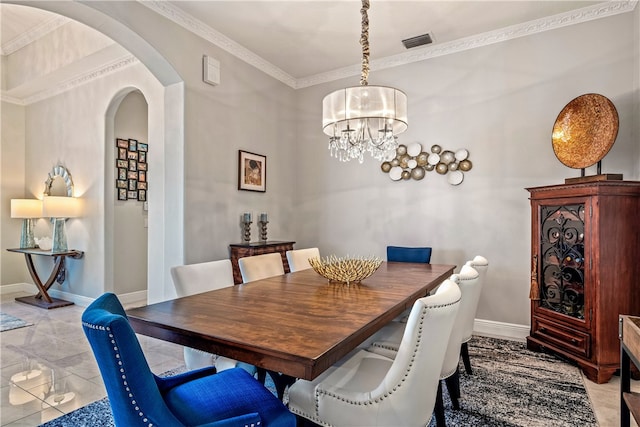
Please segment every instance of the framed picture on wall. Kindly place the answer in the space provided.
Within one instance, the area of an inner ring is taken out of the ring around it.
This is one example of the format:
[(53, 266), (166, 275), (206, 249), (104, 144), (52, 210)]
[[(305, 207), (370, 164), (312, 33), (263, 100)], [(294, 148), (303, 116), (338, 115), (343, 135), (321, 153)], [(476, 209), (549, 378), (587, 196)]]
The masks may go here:
[(118, 148), (123, 148), (127, 149), (129, 145), (128, 146), (128, 141), (124, 139), (116, 139), (117, 143), (116, 144)]
[(148, 165), (147, 163), (141, 163), (139, 162), (137, 166), (139, 171), (147, 171)]
[(128, 191), (127, 194), (128, 199), (133, 199), (133, 200), (137, 199), (138, 195), (138, 191)]
[(127, 158), (127, 149), (125, 148), (118, 148), (118, 159), (126, 160)]
[(147, 152), (148, 150), (148, 144), (139, 142), (138, 145), (138, 151), (142, 151)]
[(138, 193), (138, 201), (146, 201), (146, 190), (139, 190)]
[[(121, 189), (126, 189), (128, 188), (128, 184), (127, 180), (123, 180), (119, 179), (117, 180), (116, 181), (116, 188)], [(126, 193), (125, 194), (126, 196)]]
[(126, 180), (127, 178), (127, 169), (123, 168), (118, 168), (118, 180)]
[(134, 139), (130, 139), (129, 138), (128, 143), (129, 141), (128, 150), (133, 152), (137, 151), (137, 149), (138, 141)]
[(128, 168), (128, 160), (122, 160), (118, 159), (117, 162), (117, 168)]
[(266, 192), (266, 156), (239, 150), (238, 183), (238, 190), (256, 191), (261, 192)]
[(146, 163), (146, 156), (147, 152), (143, 151), (139, 151), (141, 152), (138, 152), (138, 162), (142, 163)]
[(119, 188), (118, 191), (118, 200), (122, 200), (126, 201), (128, 199), (127, 194), (127, 189), (125, 188)]

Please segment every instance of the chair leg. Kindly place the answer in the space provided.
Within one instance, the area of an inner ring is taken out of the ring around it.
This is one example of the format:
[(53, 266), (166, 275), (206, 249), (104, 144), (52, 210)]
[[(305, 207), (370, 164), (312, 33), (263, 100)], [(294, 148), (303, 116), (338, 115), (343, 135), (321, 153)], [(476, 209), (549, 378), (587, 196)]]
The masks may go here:
[(434, 410), (436, 421), (436, 427), (446, 427), (446, 423), (445, 416), (443, 399), (442, 382), (438, 380), (438, 385)]
[(472, 370), (469, 355), (468, 348), (468, 344), (469, 343), (465, 342), (461, 344), (461, 354), (465, 368), (465, 372), (469, 375), (472, 375)]
[(449, 377), (445, 379), (445, 381), (451, 400), (453, 409), (457, 410), (460, 409), (459, 402), (460, 395), (459, 376), (459, 371), (458, 369)]
[(320, 427), (319, 425), (299, 415), (296, 415), (296, 427)]
[(257, 371), (257, 380), (263, 385), (265, 385), (266, 375), (266, 370), (263, 368), (259, 368), (258, 366)]

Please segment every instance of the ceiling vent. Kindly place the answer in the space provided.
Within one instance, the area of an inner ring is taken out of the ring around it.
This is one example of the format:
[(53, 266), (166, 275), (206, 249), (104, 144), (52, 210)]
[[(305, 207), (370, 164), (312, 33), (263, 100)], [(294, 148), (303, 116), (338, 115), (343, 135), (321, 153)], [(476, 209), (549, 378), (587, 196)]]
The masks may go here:
[(402, 40), (402, 42), (406, 49), (409, 49), (433, 43), (432, 37), (430, 33), (425, 34), (421, 35)]

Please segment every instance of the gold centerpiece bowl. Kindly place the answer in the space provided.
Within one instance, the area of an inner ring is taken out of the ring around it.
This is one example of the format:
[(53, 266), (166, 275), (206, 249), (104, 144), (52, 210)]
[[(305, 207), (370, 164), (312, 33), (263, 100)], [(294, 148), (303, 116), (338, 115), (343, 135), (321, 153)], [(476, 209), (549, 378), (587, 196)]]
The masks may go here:
[(315, 257), (308, 260), (311, 266), (317, 273), (326, 278), (331, 282), (341, 283), (345, 284), (358, 283), (370, 276), (380, 267), (382, 260), (376, 257), (346, 257), (340, 258), (334, 255), (331, 255), (323, 259), (319, 257)]

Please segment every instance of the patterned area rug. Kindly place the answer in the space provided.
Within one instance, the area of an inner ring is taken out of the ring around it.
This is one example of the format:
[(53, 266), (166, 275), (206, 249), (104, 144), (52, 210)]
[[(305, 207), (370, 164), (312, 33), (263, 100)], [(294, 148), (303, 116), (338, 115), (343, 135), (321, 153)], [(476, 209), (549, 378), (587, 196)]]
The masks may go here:
[[(462, 398), (460, 402), (461, 410), (453, 410), (446, 388), (443, 386), (447, 426), (546, 427), (568, 427), (572, 426), (591, 427), (598, 426), (582, 377), (578, 368), (552, 355), (527, 351), (525, 343), (481, 337), (475, 337), (468, 343), (473, 375), (467, 375), (461, 362), (460, 367), (460, 383)], [(428, 427), (435, 427), (435, 418)]]
[[(475, 336), (468, 346), (474, 375), (468, 376), (461, 364), (461, 410), (453, 410), (444, 386), (445, 411), (448, 427), (575, 427), (597, 427), (597, 423), (578, 368), (552, 356), (528, 351), (523, 343)], [(114, 426), (108, 400), (105, 398), (42, 425), (42, 427), (75, 427)], [(275, 390), (267, 375), (267, 385), (275, 395)], [(429, 427), (436, 427), (433, 418)]]
[(32, 323), (28, 323), (23, 320), (8, 314), (0, 312), (0, 332), (11, 330), (33, 325)]

